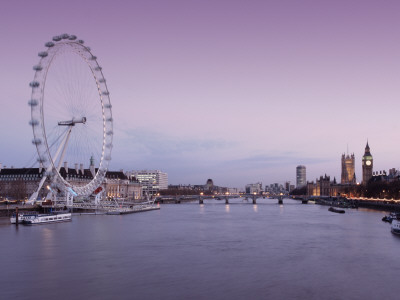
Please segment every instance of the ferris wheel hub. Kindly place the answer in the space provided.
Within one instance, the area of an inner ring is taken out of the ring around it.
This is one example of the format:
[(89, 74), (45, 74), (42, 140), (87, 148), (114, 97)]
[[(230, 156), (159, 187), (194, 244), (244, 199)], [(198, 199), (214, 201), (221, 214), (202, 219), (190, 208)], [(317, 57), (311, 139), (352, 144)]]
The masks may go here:
[(82, 118), (77, 120), (73, 119), (68, 121), (62, 121), (58, 122), (58, 125), (61, 126), (75, 126), (75, 124), (80, 123), (85, 124), (87, 119), (85, 118), (87, 117), (82, 117)]

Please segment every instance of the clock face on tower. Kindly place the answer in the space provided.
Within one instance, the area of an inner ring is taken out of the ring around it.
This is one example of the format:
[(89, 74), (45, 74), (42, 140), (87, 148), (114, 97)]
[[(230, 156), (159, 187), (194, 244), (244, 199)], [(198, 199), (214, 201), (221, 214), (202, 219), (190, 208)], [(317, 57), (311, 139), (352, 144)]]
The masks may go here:
[(367, 166), (370, 166), (371, 165), (371, 161), (369, 160), (367, 160), (366, 163)]

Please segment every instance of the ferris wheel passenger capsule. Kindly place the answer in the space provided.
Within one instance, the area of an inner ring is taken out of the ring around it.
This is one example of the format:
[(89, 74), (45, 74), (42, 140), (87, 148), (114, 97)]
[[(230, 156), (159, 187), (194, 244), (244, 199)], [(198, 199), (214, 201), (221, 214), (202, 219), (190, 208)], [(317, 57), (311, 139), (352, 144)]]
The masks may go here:
[(66, 34), (62, 34), (61, 37), (63, 39), (68, 39), (69, 37), (69, 35), (65, 33)]
[(39, 124), (38, 120), (34, 119), (33, 119), (29, 121), (29, 125), (33, 126), (37, 126)]
[(83, 44), (84, 44), (84, 41), (82, 40), (78, 40), (78, 43)]
[(109, 94), (109, 92), (108, 91), (104, 91), (103, 90), (102, 95), (104, 95), (108, 96)]
[(40, 83), (39, 85), (39, 82), (35, 81), (31, 81), (33, 82), (30, 82), (29, 86), (33, 88), (39, 87)]
[(52, 40), (57, 42), (60, 41), (62, 38), (60, 36), (55, 36), (51, 39), (54, 39)]
[(102, 67), (98, 66), (95, 68), (95, 71), (101, 71), (102, 69)]
[(33, 68), (33, 70), (37, 71), (41, 71), (42, 70), (42, 66), (38, 65), (35, 65)]
[(74, 35), (70, 35), (69, 38), (69, 40), (76, 40), (77, 37)]
[(44, 45), (47, 47), (49, 47), (49, 48), (54, 46), (55, 44), (52, 42), (48, 42)]
[(32, 99), (28, 101), (28, 105), (30, 105), (30, 106), (34, 107), (38, 105), (38, 101), (36, 99)]
[(111, 130), (105, 133), (108, 135), (112, 135), (113, 133), (113, 131)]
[(101, 78), (97, 81), (99, 81), (99, 83), (104, 83), (107, 81), (103, 78)]
[(39, 56), (43, 58), (48, 56), (48, 53), (44, 51), (43, 52), (39, 52), (38, 55)]
[(34, 138), (32, 141), (33, 144), (36, 145), (40, 145), (42, 142), (43, 141), (39, 138)]
[(111, 109), (112, 107), (112, 105), (110, 104), (105, 104), (105, 108), (107, 109)]

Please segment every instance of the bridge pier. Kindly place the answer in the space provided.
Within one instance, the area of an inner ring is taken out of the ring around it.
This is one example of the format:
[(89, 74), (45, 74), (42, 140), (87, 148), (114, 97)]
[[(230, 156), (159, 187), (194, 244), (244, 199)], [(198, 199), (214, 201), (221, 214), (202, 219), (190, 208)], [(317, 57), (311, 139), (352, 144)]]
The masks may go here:
[(199, 204), (203, 204), (203, 199), (200, 195), (199, 198)]
[(283, 204), (283, 197), (278, 197), (278, 204)]
[(16, 215), (16, 226), (18, 226), (19, 220), (19, 214), (18, 207), (16, 207), (16, 213), (15, 211)]
[(253, 195), (253, 202), (252, 200), (253, 204), (256, 204), (256, 197), (257, 196)]
[(225, 197), (225, 204), (229, 204), (229, 200), (228, 197)]

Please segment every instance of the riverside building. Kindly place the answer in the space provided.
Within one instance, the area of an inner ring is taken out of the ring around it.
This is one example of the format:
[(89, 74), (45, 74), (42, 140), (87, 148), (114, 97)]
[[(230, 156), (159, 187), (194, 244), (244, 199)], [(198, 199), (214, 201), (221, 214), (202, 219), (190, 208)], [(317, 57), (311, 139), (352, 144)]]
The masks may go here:
[(356, 184), (355, 165), (355, 157), (354, 153), (350, 155), (349, 154), (348, 155), (342, 154), (341, 163), (341, 184), (347, 185), (351, 185)]
[[(40, 181), (46, 170), (42, 167), (36, 168), (3, 168), (0, 163), (0, 197), (9, 200), (27, 200), (37, 190)], [(115, 198), (140, 199), (142, 195), (142, 187), (138, 182), (126, 176), (122, 171), (107, 171), (103, 182), (100, 186), (101, 190), (105, 191), (104, 197)], [(77, 185), (86, 185), (92, 180), (97, 171), (94, 166), (93, 160), (91, 158), (89, 168), (85, 169), (83, 164), (75, 164), (73, 168), (69, 168), (67, 161), (60, 169), (60, 174), (64, 179)], [(44, 199), (48, 192), (47, 186), (51, 184), (50, 178), (47, 178), (41, 190), (40, 189), (38, 199)]]
[(262, 183), (260, 182), (253, 184), (247, 184), (245, 187), (246, 194), (259, 194), (263, 192)]
[(284, 186), (282, 184), (276, 183), (272, 183), (274, 184), (266, 185), (265, 188), (265, 193), (268, 195), (278, 195), (282, 193), (282, 194), (286, 194), (286, 190)]
[(155, 195), (161, 190), (168, 189), (168, 174), (159, 170), (143, 170), (139, 171), (135, 171), (129, 172), (131, 178), (134, 177), (142, 186), (142, 190), (143, 196), (150, 195), (148, 196)]
[(306, 181), (306, 168), (304, 165), (300, 165), (296, 167), (296, 188), (299, 188), (305, 186), (307, 182)]

